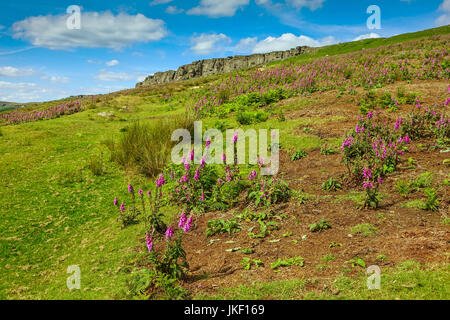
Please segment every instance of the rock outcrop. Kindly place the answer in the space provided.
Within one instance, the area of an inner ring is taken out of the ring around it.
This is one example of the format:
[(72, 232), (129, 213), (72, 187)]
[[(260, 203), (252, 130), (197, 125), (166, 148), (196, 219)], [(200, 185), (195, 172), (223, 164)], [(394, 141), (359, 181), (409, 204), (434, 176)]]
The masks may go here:
[(238, 70), (250, 68), (263, 65), (271, 62), (283, 60), (291, 57), (300, 55), (309, 52), (310, 48), (305, 46), (301, 46), (285, 51), (279, 51), (262, 54), (256, 54), (245, 56), (235, 56), (224, 58), (220, 58), (196, 61), (190, 64), (179, 67), (177, 71), (171, 70), (164, 72), (158, 72), (153, 75), (148, 76), (144, 81), (137, 84), (136, 87), (148, 86), (154, 84), (161, 84), (219, 74), (226, 73)]

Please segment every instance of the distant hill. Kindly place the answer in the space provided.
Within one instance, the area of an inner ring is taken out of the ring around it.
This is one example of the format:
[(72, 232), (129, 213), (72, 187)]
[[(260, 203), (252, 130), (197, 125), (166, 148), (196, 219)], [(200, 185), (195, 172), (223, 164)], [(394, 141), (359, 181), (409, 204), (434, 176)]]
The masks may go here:
[(315, 48), (302, 46), (283, 51), (278, 51), (262, 54), (258, 54), (201, 60), (179, 67), (176, 71), (172, 70), (156, 73), (147, 77), (144, 81), (136, 84), (136, 88), (157, 84), (162, 84), (221, 74), (229, 73), (234, 71), (246, 69), (268, 64), (273, 64), (303, 60), (320, 56), (341, 54), (366, 49), (427, 37), (439, 35), (444, 35), (450, 33), (450, 25), (440, 27), (411, 33), (402, 34), (388, 38), (374, 38), (348, 42)]
[(26, 106), (30, 106), (37, 105), (37, 103), (22, 103), (10, 102), (0, 101), (0, 112), (3, 112), (15, 109), (21, 108)]

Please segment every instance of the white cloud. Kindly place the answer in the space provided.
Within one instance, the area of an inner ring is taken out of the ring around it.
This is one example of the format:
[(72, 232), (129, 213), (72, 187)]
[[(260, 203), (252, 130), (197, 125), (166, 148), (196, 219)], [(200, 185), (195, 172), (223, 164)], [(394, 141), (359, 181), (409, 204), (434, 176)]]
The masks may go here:
[(110, 67), (114, 66), (117, 66), (119, 63), (119, 61), (115, 59), (112, 60), (105, 63), (107, 67), (108, 66)]
[(450, 23), (450, 14), (448, 13), (446, 14), (444, 14), (438, 17), (435, 22), (437, 26), (442, 26), (449, 25)]
[(152, 0), (154, 1), (150, 2), (150, 5), (153, 6), (162, 4), (166, 4), (171, 2), (174, 0)]
[[(304, 7), (306, 7), (310, 9), (311, 10), (315, 10), (322, 7), (323, 3), (327, 0), (286, 0), (287, 3), (296, 8), (300, 9)], [(263, 1), (259, 1), (264, 3), (266, 2), (268, 2), (264, 0)]]
[(171, 14), (179, 14), (185, 11), (184, 10), (184, 9), (179, 8), (175, 6), (168, 6), (165, 11), (166, 13)]
[(439, 26), (442, 26), (450, 24), (450, 0), (444, 0), (439, 7), (439, 11), (441, 11), (445, 13), (441, 15), (435, 20), (435, 24)]
[(249, 4), (249, 0), (201, 0), (199, 5), (187, 11), (187, 14), (194, 15), (205, 15), (213, 18), (226, 17), (230, 17), (234, 16), (238, 8), (245, 6)]
[(99, 72), (96, 76), (95, 74), (95, 78), (102, 81), (113, 82), (133, 81), (137, 81), (143, 77), (145, 75), (141, 73), (133, 73), (117, 72), (113, 72), (102, 69)]
[(317, 40), (303, 35), (297, 36), (291, 33), (286, 33), (277, 38), (273, 37), (268, 37), (265, 39), (256, 43), (253, 49), (253, 53), (264, 53), (274, 51), (282, 51), (297, 47), (298, 46), (303, 46), (318, 47), (333, 44), (337, 42), (335, 38), (331, 36), (321, 39)]
[(70, 82), (70, 78), (61, 76), (49, 76), (45, 75), (40, 78), (41, 80), (45, 80), (50, 81), (54, 83), (66, 83)]
[(25, 77), (32, 76), (38, 73), (38, 72), (32, 69), (21, 69), (10, 66), (3, 66), (5, 67), (0, 67), (0, 76), (7, 77)]
[(48, 87), (40, 85), (30, 82), (22, 82), (16, 83), (10, 82), (0, 81), (0, 101), (21, 102), (29, 102), (40, 101), (52, 99), (58, 99), (63, 98), (68, 96), (68, 92), (54, 87), (54, 84)]
[(196, 36), (191, 37), (191, 50), (197, 54), (204, 55), (223, 50), (223, 45), (226, 44), (231, 43), (231, 39), (223, 33), (219, 34), (203, 34)]
[(147, 75), (140, 75), (142, 76), (138, 76), (136, 80), (138, 82), (142, 82), (146, 79)]
[(442, 4), (439, 6), (439, 10), (447, 12), (450, 12), (450, 0), (444, 0)]
[(238, 44), (234, 47), (234, 51), (240, 53), (247, 53), (252, 52), (254, 48), (258, 42), (258, 38), (256, 37), (250, 37), (242, 39), (241, 39)]
[(72, 30), (67, 28), (66, 23), (67, 15), (52, 15), (29, 17), (13, 24), (12, 29), (14, 33), (13, 37), (17, 39), (22, 39), (31, 42), (33, 45), (53, 49), (66, 49), (78, 47), (104, 47), (117, 49), (131, 44), (137, 42), (143, 42), (156, 41), (162, 39), (167, 33), (164, 21), (157, 19), (150, 19), (141, 14), (133, 15), (122, 13), (115, 15), (108, 11), (100, 13), (94, 12), (85, 12), (81, 14), (81, 30)]
[(367, 34), (364, 34), (357, 37), (352, 40), (353, 41), (357, 41), (365, 39), (380, 38), (380, 35), (376, 33), (371, 33)]

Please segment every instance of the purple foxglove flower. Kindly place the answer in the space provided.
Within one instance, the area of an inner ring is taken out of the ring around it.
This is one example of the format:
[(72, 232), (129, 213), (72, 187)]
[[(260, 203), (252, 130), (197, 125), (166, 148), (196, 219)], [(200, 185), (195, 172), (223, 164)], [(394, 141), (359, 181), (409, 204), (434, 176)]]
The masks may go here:
[(128, 191), (129, 193), (133, 193), (134, 192), (134, 188), (130, 183), (128, 186)]
[(151, 190), (148, 190), (147, 193), (150, 197), (151, 194)]
[(182, 229), (186, 223), (187, 219), (186, 215), (183, 213), (180, 218), (178, 226), (181, 230)]
[(206, 140), (205, 147), (205, 148), (209, 148), (210, 144), (211, 144), (211, 140), (209, 138)]
[(206, 161), (205, 163), (205, 159), (206, 158), (202, 157), (201, 162), (201, 168), (203, 169), (205, 165)]
[(166, 231), (165, 236), (167, 240), (170, 240), (174, 235), (174, 231), (173, 227), (169, 227)]
[(184, 226), (183, 230), (184, 232), (188, 232), (190, 230), (193, 218), (193, 216), (191, 216)]
[(371, 189), (373, 186), (373, 184), (369, 181), (364, 181), (363, 187), (366, 189)]
[(190, 158), (192, 162), (194, 159), (194, 149), (192, 149), (190, 153)]
[(235, 131), (233, 136), (232, 141), (234, 143), (236, 143), (238, 139), (238, 131)]
[(189, 181), (189, 177), (188, 174), (185, 174), (185, 176), (184, 174), (180, 180), (180, 183), (185, 183)]
[(363, 172), (363, 177), (367, 179), (370, 179), (372, 175), (371, 169), (364, 169)]
[(140, 194), (138, 195), (143, 195), (143, 190), (141, 188), (138, 193)]
[(149, 252), (151, 252), (153, 245), (152, 237), (151, 239), (148, 235), (148, 233), (146, 233), (146, 241), (147, 247)]
[(117, 206), (118, 204), (117, 196), (114, 200), (114, 206)]
[(125, 211), (125, 207), (123, 202), (122, 202), (120, 207), (120, 211), (123, 211), (121, 212)]
[(200, 173), (198, 169), (197, 169), (195, 173), (194, 179), (197, 181), (198, 181), (200, 177)]
[(157, 180), (156, 181), (156, 186), (158, 187), (162, 187), (166, 182), (164, 178), (163, 174), (160, 174)]
[(222, 156), (222, 160), (224, 164), (226, 161), (226, 157), (225, 152)]
[(403, 142), (405, 143), (409, 143), (410, 141), (409, 135), (408, 134), (403, 138)]

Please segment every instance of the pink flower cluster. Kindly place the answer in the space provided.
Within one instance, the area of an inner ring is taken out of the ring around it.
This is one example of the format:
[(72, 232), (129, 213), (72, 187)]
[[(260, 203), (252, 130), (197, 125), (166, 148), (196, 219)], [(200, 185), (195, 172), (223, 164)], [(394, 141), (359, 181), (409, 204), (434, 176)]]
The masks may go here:
[(445, 128), (450, 121), (445, 119), (444, 114), (442, 114), (440, 120), (435, 123), (435, 127), (436, 126), (438, 130), (442, 128)]
[(341, 147), (341, 152), (343, 152), (347, 146), (348, 147), (352, 145), (352, 143), (353, 137), (351, 136), (347, 137), (349, 138), (344, 139), (344, 140)]
[(248, 176), (249, 181), (253, 181), (257, 176), (257, 172), (255, 171), (251, 171), (253, 172), (249, 173), (249, 178)]
[(191, 216), (188, 220), (186, 214), (183, 213), (180, 218), (179, 222), (178, 227), (185, 232), (188, 232), (190, 229), (192, 224), (193, 218), (193, 216)]
[(162, 174), (161, 173), (155, 183), (157, 184), (155, 185), (159, 188), (161, 188), (165, 183), (166, 185), (166, 180), (164, 179), (164, 175)]
[(4, 113), (0, 113), (0, 126), (12, 125), (41, 120), (45, 120), (50, 119), (57, 118), (63, 115), (68, 115), (76, 113), (81, 111), (81, 106), (78, 101), (74, 102), (68, 102), (61, 105), (50, 107), (46, 109), (38, 111), (26, 112), (16, 110), (9, 112)]
[[(372, 189), (374, 186), (372, 172), (373, 171), (369, 168), (363, 170), (363, 179), (364, 177), (363, 188), (366, 189)], [(380, 177), (378, 177), (376, 183), (376, 184), (380, 185), (384, 182), (382, 178)]]

